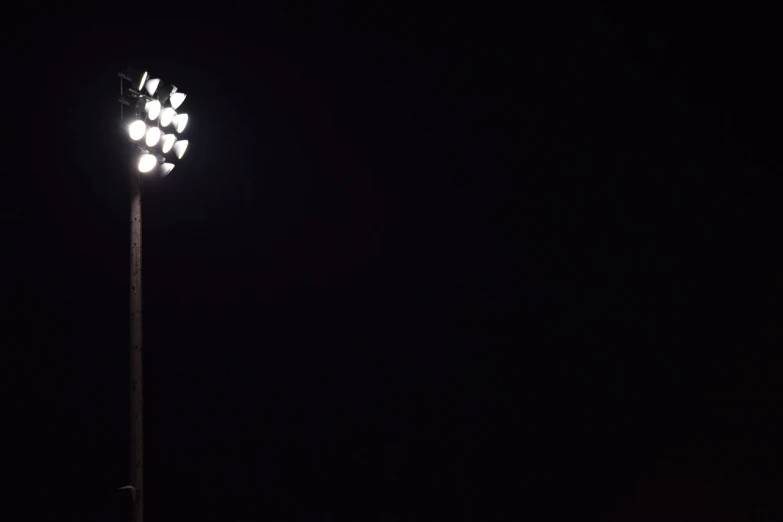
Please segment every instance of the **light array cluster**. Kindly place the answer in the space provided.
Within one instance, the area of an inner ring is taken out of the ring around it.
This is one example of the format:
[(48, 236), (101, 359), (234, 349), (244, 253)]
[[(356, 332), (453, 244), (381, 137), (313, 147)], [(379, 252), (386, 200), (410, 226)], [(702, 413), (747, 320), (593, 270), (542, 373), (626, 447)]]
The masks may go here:
[(188, 147), (188, 140), (183, 140), (180, 135), (184, 132), (188, 123), (188, 113), (176, 112), (185, 100), (186, 94), (179, 92), (176, 86), (162, 83), (159, 78), (150, 78), (147, 72), (139, 72), (129, 68), (125, 73), (119, 73), (120, 77), (131, 84), (126, 93), (119, 101), (132, 109), (129, 122), (125, 122), (128, 136), (134, 147), (134, 163), (139, 172), (146, 174), (168, 175), (174, 167), (173, 163), (168, 162), (165, 155), (172, 152), (178, 159), (182, 159)]

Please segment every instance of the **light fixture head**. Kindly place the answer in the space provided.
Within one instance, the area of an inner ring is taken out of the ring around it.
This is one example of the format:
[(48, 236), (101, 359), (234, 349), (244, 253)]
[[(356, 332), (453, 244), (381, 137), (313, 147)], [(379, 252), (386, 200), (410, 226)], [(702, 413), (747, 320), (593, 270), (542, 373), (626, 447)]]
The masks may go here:
[(182, 159), (188, 147), (188, 140), (177, 141), (174, 145), (174, 152), (178, 159)]
[(162, 178), (168, 175), (173, 169), (175, 165), (171, 163), (164, 163), (160, 166), (159, 171), (159, 172)]
[(188, 122), (188, 117), (187, 113), (182, 113), (176, 115), (173, 119), (173, 121), (175, 128), (178, 133), (182, 133), (186, 127)]
[(172, 120), (177, 116), (176, 111), (170, 107), (166, 107), (161, 111), (160, 118), (160, 124), (162, 127), (166, 127), (171, 124)]
[(148, 73), (145, 71), (140, 71), (129, 67), (123, 72), (117, 74), (123, 79), (130, 82), (132, 90), (137, 93), (141, 91), (148, 79)]
[(171, 105), (174, 109), (178, 109), (185, 100), (187, 94), (179, 92), (172, 92), (169, 97), (169, 101)]
[(146, 131), (146, 124), (141, 120), (135, 120), (128, 126), (128, 130), (129, 136), (131, 140), (136, 141), (140, 140), (145, 135)]
[(176, 87), (167, 83), (161, 82), (158, 87), (155, 96), (164, 106), (169, 99), (170, 94), (176, 91)]
[(176, 135), (174, 134), (165, 134), (161, 136), (162, 151), (165, 155), (171, 150), (177, 140)]
[(154, 79), (150, 79), (146, 80), (145, 87), (150, 96), (154, 95), (157, 89), (160, 82), (160, 78), (152, 78)]
[(152, 154), (146, 153), (139, 156), (138, 166), (138, 170), (142, 173), (149, 173), (154, 169), (157, 164), (157, 158)]
[(161, 130), (157, 127), (151, 127), (147, 129), (145, 137), (145, 142), (148, 147), (153, 147), (157, 145), (161, 138)]
[(147, 116), (150, 120), (156, 120), (160, 114), (161, 110), (161, 102), (157, 100), (152, 100), (145, 103), (145, 109)]

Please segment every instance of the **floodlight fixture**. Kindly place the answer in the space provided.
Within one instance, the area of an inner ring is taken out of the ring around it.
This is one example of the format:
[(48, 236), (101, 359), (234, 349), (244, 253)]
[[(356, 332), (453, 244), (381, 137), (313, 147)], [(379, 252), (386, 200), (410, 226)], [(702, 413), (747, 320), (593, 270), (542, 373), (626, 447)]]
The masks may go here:
[(185, 93), (177, 92), (176, 91), (171, 93), (169, 97), (169, 101), (171, 105), (174, 109), (178, 109), (185, 99), (187, 95)]
[(148, 79), (148, 75), (147, 71), (140, 71), (130, 67), (125, 69), (125, 71), (118, 74), (122, 79), (128, 81), (131, 85), (131, 89), (138, 94), (143, 88)]
[(178, 133), (182, 133), (186, 127), (188, 122), (188, 117), (187, 113), (181, 113), (183, 114), (178, 114), (174, 117), (173, 121), (175, 128)]
[(178, 159), (182, 159), (187, 149), (189, 144), (188, 140), (182, 140), (175, 143), (173, 148), (176, 155)]
[(154, 79), (150, 79), (146, 80), (145, 87), (150, 96), (154, 95), (160, 83), (160, 79), (158, 78), (152, 78)]
[(177, 115), (176, 111), (170, 107), (166, 107), (161, 111), (160, 118), (160, 124), (162, 127), (166, 127), (171, 124), (172, 121)]
[[(187, 98), (187, 94), (178, 92), (177, 87), (164, 82), (158, 78), (150, 78), (146, 71), (141, 72), (128, 68), (126, 71), (118, 74), (122, 79), (119, 101), (129, 109), (125, 123), (129, 138), (133, 145), (136, 170), (148, 177), (166, 177), (173, 169), (178, 159), (182, 159), (189, 147), (189, 141), (178, 139), (188, 126), (189, 114), (177, 112)], [(124, 95), (123, 85), (127, 85), (127, 91)]]
[(162, 178), (166, 176), (172, 171), (175, 166), (174, 164), (170, 163), (163, 163), (159, 168), (159, 172)]
[(161, 138), (161, 133), (160, 128), (156, 127), (151, 127), (146, 131), (145, 138), (145, 142), (148, 147), (153, 147), (157, 145)]
[(162, 149), (162, 153), (166, 154), (171, 150), (177, 140), (176, 135), (174, 134), (165, 134), (161, 136)]
[(148, 153), (144, 153), (139, 157), (138, 166), (138, 170), (142, 173), (149, 173), (154, 169), (157, 164), (157, 158), (153, 155)]
[(137, 120), (133, 122), (128, 126), (129, 136), (131, 140), (136, 141), (140, 140), (145, 135), (146, 131), (146, 124), (141, 120)]
[(152, 100), (145, 103), (145, 109), (147, 116), (150, 120), (156, 120), (160, 114), (161, 110), (161, 102), (157, 100)]
[(176, 87), (172, 85), (165, 83), (161, 81), (155, 93), (155, 97), (163, 104), (165, 105), (168, 100), (171, 93), (176, 92)]

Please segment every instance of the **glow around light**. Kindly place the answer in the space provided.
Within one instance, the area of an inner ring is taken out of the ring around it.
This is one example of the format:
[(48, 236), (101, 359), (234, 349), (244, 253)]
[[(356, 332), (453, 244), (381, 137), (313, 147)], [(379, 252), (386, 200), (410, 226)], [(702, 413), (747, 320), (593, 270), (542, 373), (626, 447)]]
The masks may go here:
[(174, 151), (176, 155), (179, 159), (182, 159), (188, 147), (188, 140), (183, 140), (181, 141), (177, 141), (174, 145)]
[(157, 127), (150, 127), (146, 132), (145, 142), (148, 147), (153, 147), (158, 144), (161, 138), (161, 130)]
[(171, 105), (174, 109), (178, 109), (184, 101), (186, 97), (186, 94), (178, 92), (172, 92), (169, 97), (169, 101)]
[(162, 139), (162, 152), (165, 154), (170, 151), (177, 140), (175, 134), (164, 134), (161, 139)]
[(155, 156), (151, 154), (142, 154), (139, 159), (138, 166), (138, 170), (142, 173), (147, 173), (153, 170), (157, 164), (157, 160)]
[(145, 135), (146, 131), (146, 124), (140, 120), (136, 120), (129, 125), (128, 130), (131, 140), (136, 141), (140, 140)]
[(186, 127), (188, 122), (188, 116), (185, 112), (181, 114), (178, 114), (174, 117), (173, 122), (178, 133), (182, 133)]
[(161, 103), (157, 100), (147, 101), (145, 108), (146, 112), (149, 119), (153, 120), (157, 119), (160, 114), (161, 110)]
[(167, 107), (162, 110), (160, 117), (160, 122), (161, 126), (165, 127), (169, 125), (177, 114), (175, 110), (171, 107)]
[(140, 81), (140, 82), (137, 88), (138, 91), (140, 91), (144, 86), (148, 76), (148, 74), (145, 70)]
[(145, 86), (150, 96), (153, 96), (159, 85), (161, 79), (155, 78), (154, 79), (150, 79), (146, 82)]
[(175, 165), (171, 163), (163, 163), (160, 168), (160, 172), (163, 177), (167, 176), (173, 169)]

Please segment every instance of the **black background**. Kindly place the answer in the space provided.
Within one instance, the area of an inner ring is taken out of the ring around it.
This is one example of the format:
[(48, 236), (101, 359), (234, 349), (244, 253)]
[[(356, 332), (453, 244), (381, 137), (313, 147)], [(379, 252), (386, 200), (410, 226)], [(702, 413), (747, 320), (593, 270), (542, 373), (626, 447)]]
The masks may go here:
[(268, 7), (226, 1), (213, 6), (79, 6), (14, 15), (5, 21), (6, 167), (4, 366), (12, 373), (3, 430), (12, 436), (6, 470), (28, 519), (125, 520), (123, 497), (115, 490), (128, 482), (128, 174), (121, 159), (126, 146), (120, 133), (117, 72), (130, 65), (175, 84), (187, 95), (190, 149), (168, 178), (144, 185), (144, 242), (146, 513), (148, 520), (500, 520), (585, 518), (599, 520), (771, 520), (780, 514), (779, 348), (781, 83), (775, 18), (764, 12), (554, 4), (502, 8), (497, 5), (340, 5)]

